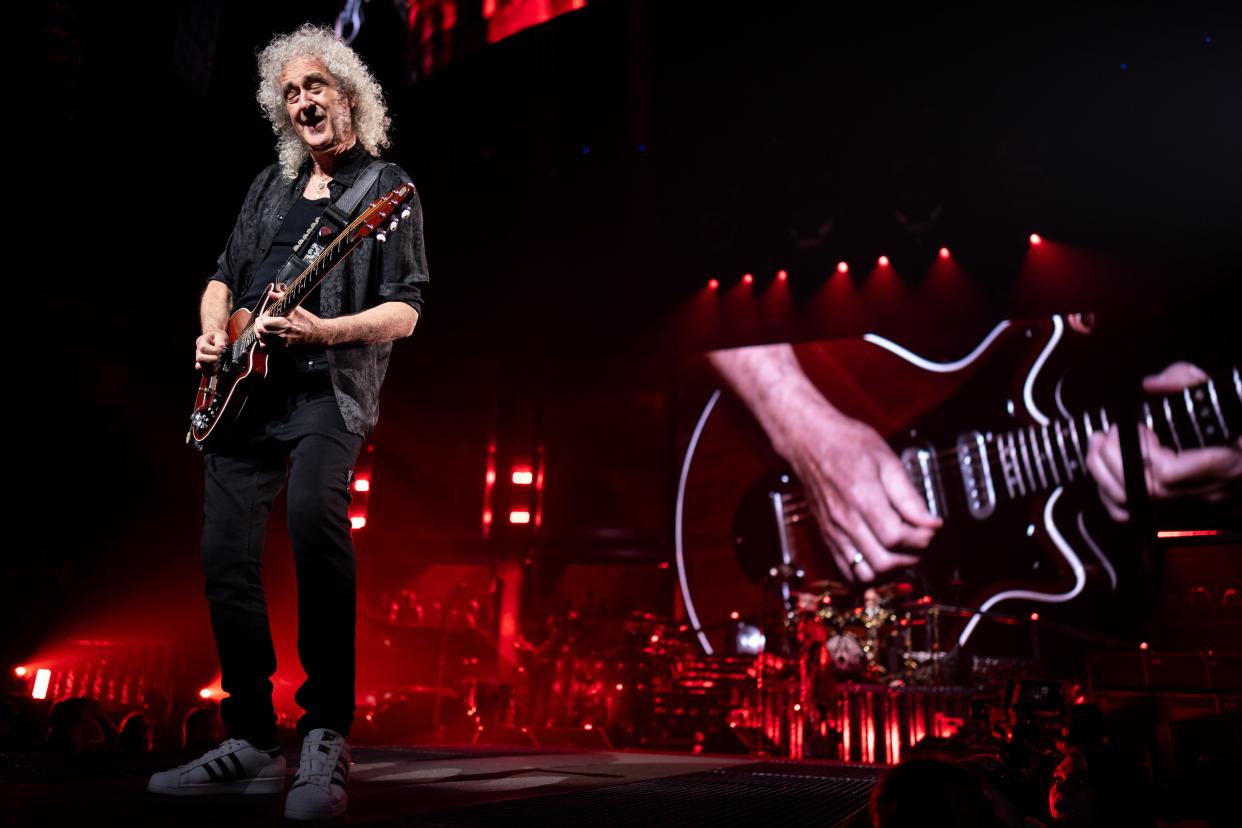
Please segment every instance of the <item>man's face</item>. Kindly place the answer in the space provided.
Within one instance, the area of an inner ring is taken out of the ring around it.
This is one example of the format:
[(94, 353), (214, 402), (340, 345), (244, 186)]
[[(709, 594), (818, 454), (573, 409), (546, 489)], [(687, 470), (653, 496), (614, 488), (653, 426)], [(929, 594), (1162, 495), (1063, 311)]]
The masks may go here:
[(319, 60), (313, 58), (294, 57), (285, 67), (280, 79), (285, 105), (295, 132), (311, 152), (320, 152), (347, 148), (353, 140), (353, 133), (349, 99), (343, 94), (335, 80)]

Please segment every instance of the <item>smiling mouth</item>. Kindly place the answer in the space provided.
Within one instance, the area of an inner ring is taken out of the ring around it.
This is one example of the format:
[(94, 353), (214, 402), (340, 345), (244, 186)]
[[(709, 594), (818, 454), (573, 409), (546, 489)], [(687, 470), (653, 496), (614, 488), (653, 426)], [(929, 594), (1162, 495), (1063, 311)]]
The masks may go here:
[(303, 116), (301, 120), (302, 125), (313, 129), (322, 123), (325, 119), (325, 115), (321, 112), (315, 111), (317, 112), (308, 113)]

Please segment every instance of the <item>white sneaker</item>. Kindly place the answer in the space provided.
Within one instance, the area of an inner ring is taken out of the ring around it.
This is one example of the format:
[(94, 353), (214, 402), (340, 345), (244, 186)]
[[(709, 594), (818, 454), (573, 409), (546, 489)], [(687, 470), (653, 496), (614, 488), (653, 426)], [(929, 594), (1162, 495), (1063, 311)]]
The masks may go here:
[(286, 818), (305, 820), (327, 819), (339, 816), (345, 812), (348, 800), (346, 786), (350, 771), (350, 752), (345, 739), (340, 733), (323, 727), (309, 731), (303, 742), (299, 765), (287, 797), (284, 814)]
[(168, 771), (157, 772), (150, 778), (147, 788), (149, 792), (172, 795), (251, 794), (275, 794), (283, 791), (286, 771), (286, 761), (279, 748), (268, 751), (257, 750), (248, 740), (228, 739), (196, 760)]

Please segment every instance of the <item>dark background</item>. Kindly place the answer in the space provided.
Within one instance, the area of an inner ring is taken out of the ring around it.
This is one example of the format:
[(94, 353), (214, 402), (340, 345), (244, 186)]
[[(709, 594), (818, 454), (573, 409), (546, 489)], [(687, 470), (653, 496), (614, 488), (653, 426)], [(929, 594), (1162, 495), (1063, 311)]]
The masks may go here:
[[(483, 561), (528, 543), (510, 536), (483, 543), (478, 526), (487, 438), (496, 433), (507, 446), (547, 445), (547, 524), (538, 545), (549, 561), (624, 560), (647, 566), (669, 558), (679, 360), (709, 347), (772, 339), (881, 333), (935, 353), (956, 354), (999, 319), (1094, 307), (1124, 344), (1117, 375), (1129, 378), (1187, 355), (1216, 368), (1238, 358), (1237, 297), (1242, 78), (1239, 14), (1227, 4), (1145, 3), (1059, 10), (1040, 5), (835, 4), (598, 2), (412, 79), (398, 16), (373, 2), (357, 48), (381, 75), (395, 119), (393, 158), (415, 178), (424, 205), (431, 284), (416, 335), (396, 348), (382, 398), (369, 526), (357, 537), (365, 584), (397, 582), (430, 561)], [(191, 357), (199, 296), (253, 175), (273, 159), (273, 138), (253, 99), (255, 53), (274, 35), (307, 20), (332, 24), (336, 3), (261, 4), (220, 1), (157, 4), (140, 15), (103, 4), (52, 2), (44, 7), (45, 64), (35, 85), (35, 123), (18, 162), (35, 183), (35, 269), (17, 277), (20, 341), (33, 342), (10, 435), (17, 452), (13, 520), (24, 528), (5, 556), (4, 663), (16, 663), (61, 636), (141, 635), (203, 644), (209, 638), (197, 564), (202, 466), (182, 441), (195, 380)], [(950, 245), (963, 276), (960, 308), (890, 304), (866, 287), (867, 264), (887, 252), (906, 287), (916, 293), (941, 244)], [(729, 292), (747, 271), (764, 287), (779, 267), (790, 271), (794, 310), (774, 323), (750, 326), (702, 312), (709, 276)], [(1030, 282), (1025, 272), (1026, 236), (1035, 229), (1060, 247), (1067, 263), (1050, 282)], [(272, 615), (293, 609), (287, 541), (273, 522)], [(840, 259), (852, 262), (856, 302), (825, 310), (815, 295)], [(671, 608), (672, 580), (657, 577), (653, 609)]]

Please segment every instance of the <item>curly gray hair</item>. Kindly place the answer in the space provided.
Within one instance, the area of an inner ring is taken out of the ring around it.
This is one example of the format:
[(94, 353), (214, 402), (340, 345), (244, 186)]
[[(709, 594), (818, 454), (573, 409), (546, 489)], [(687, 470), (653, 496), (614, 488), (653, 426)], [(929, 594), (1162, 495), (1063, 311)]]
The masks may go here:
[(260, 53), (258, 63), (260, 80), (256, 96), (277, 137), (277, 148), (282, 174), (292, 181), (309, 153), (294, 130), (284, 102), (280, 79), (285, 66), (295, 57), (314, 58), (320, 61), (340, 86), (342, 91), (351, 100), (351, 116), (354, 133), (365, 149), (374, 156), (390, 145), (389, 132), (391, 122), (379, 83), (355, 51), (338, 39), (330, 29), (307, 23), (288, 34), (275, 37)]

